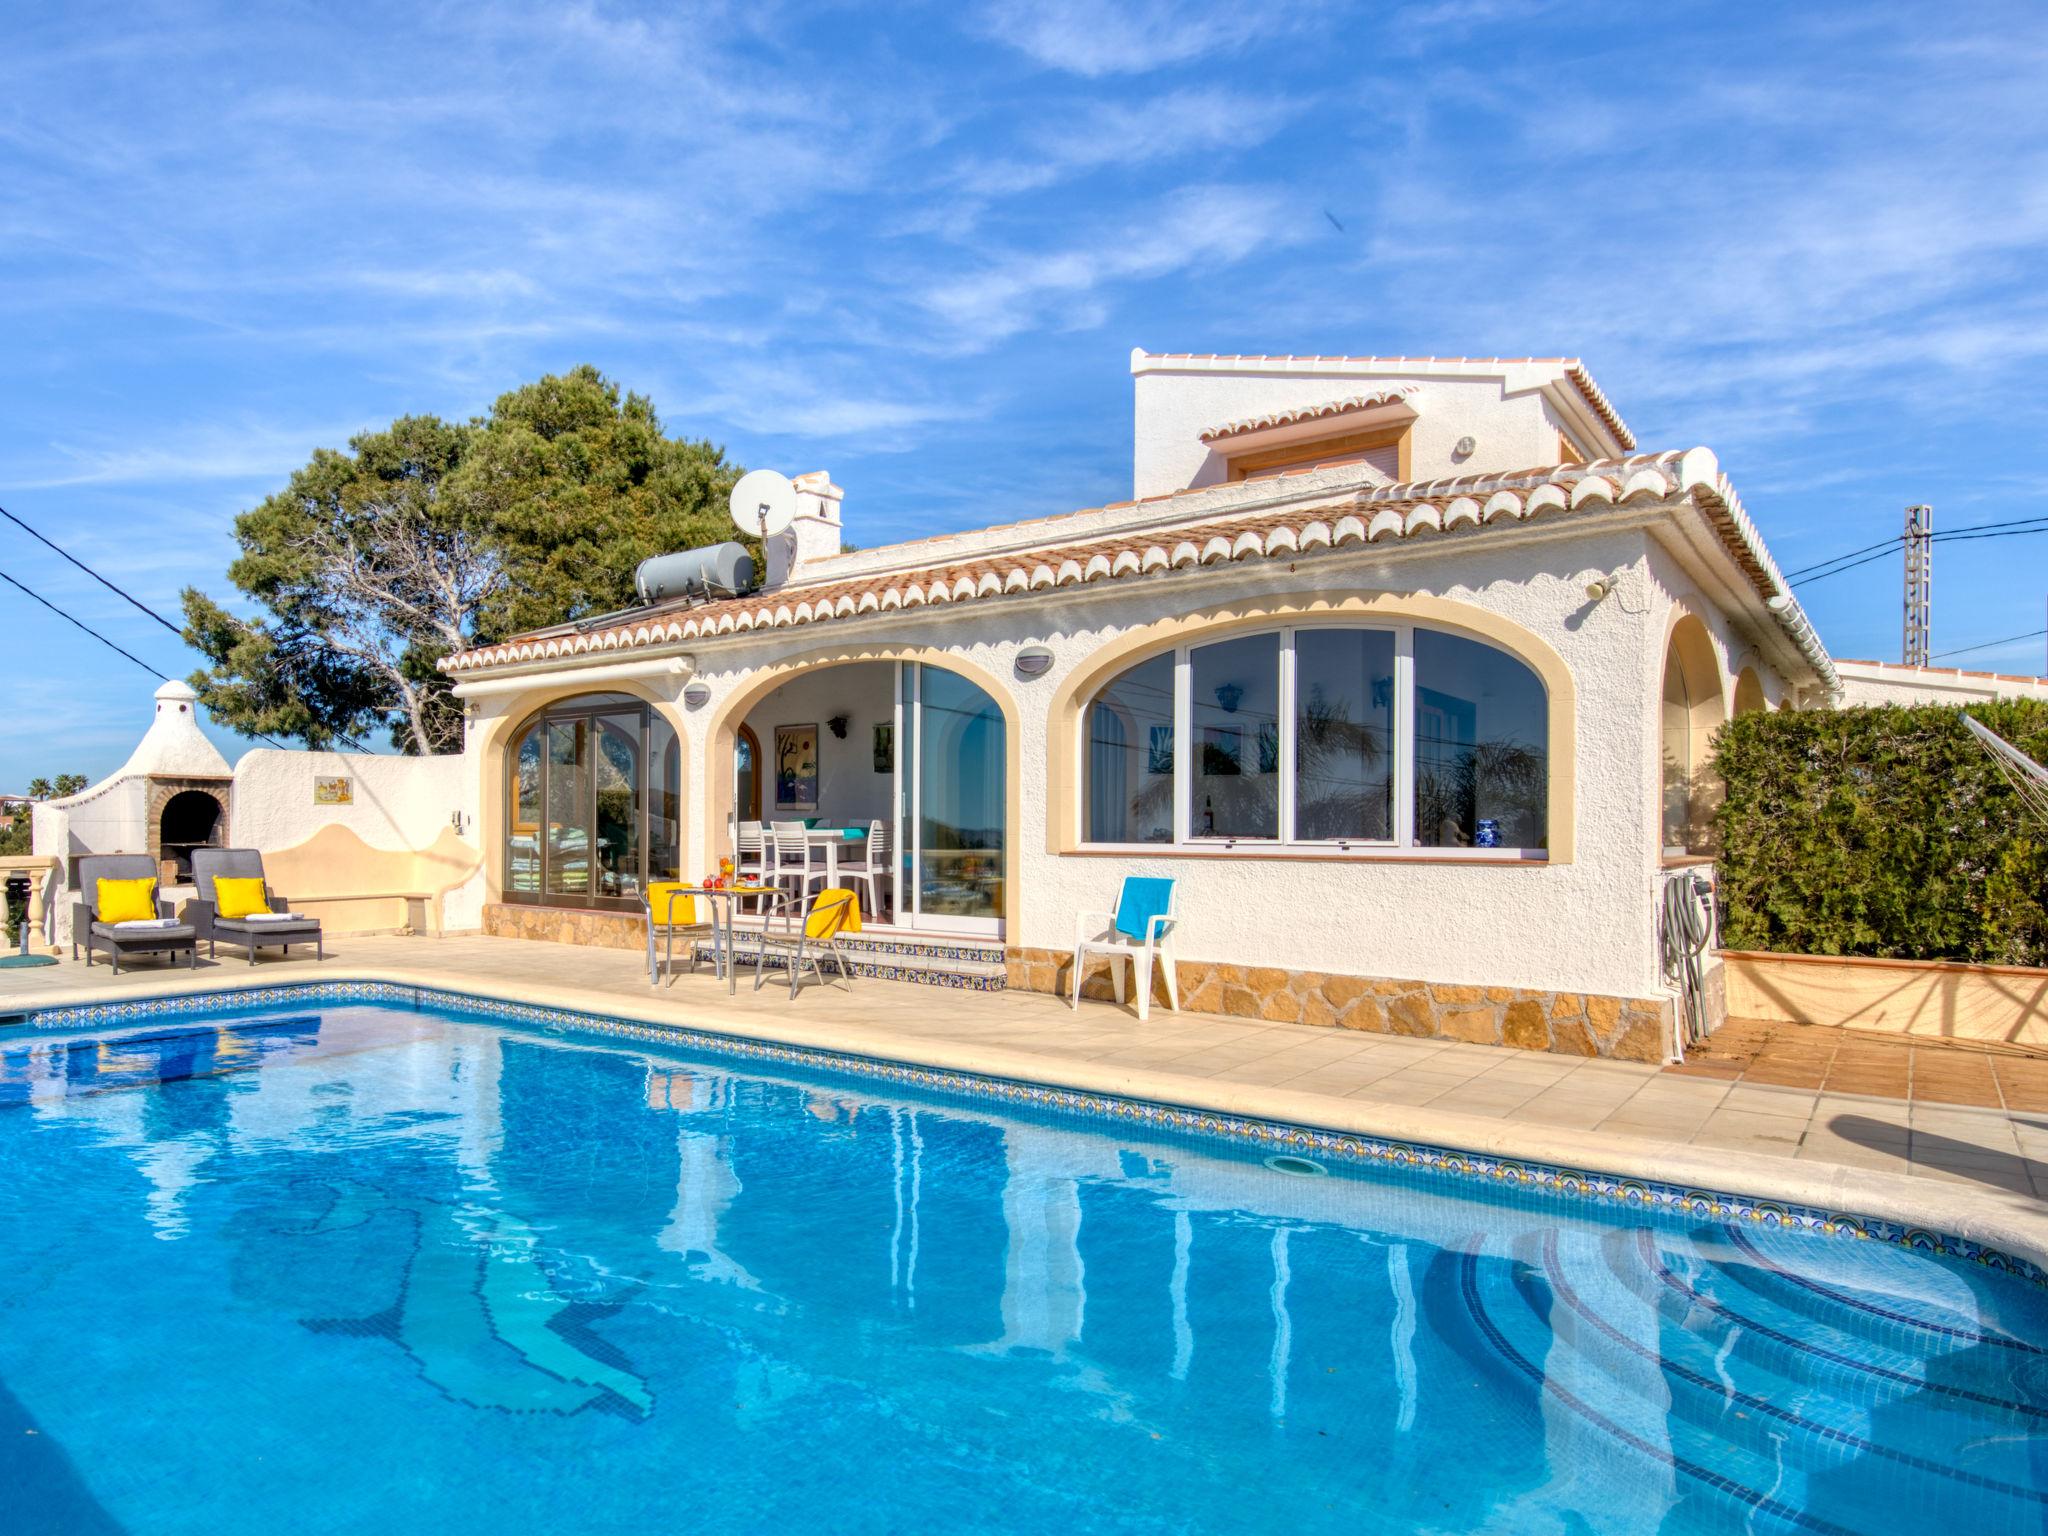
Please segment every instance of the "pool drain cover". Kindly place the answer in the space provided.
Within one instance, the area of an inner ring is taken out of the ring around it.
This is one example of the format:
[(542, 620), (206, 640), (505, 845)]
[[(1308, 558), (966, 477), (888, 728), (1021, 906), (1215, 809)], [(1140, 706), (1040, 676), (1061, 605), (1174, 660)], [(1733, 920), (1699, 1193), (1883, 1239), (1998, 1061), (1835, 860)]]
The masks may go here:
[(1265, 1165), (1273, 1170), (1292, 1175), (1308, 1177), (1325, 1175), (1327, 1171), (1321, 1164), (1303, 1157), (1282, 1154), (1265, 1159)]

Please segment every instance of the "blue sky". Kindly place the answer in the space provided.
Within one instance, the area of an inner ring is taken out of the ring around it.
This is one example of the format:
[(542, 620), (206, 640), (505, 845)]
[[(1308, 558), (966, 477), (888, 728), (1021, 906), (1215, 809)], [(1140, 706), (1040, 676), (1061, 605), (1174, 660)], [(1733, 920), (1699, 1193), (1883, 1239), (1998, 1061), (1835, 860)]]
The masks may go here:
[[(519, 381), (588, 360), (656, 401), (671, 429), (711, 437), (745, 465), (833, 471), (862, 544), (1092, 504), (1129, 494), (1129, 350), (1582, 355), (1648, 448), (1713, 446), (1787, 569), (1893, 534), (1906, 502), (1931, 501), (1942, 528), (2038, 511), (2048, 325), (2048, 12), (2036, 5), (1923, 6), (1435, 3), (1266, 7), (1088, 0), (893, 7), (411, 4), (11, 6), (0, 79), (0, 501), (169, 614), (188, 582), (225, 596), (231, 522), (321, 447), (410, 411), (467, 416)], [(148, 720), (144, 673), (0, 588), (8, 647), (0, 790), (40, 773), (109, 771)], [(2048, 537), (1937, 547), (1935, 651), (2042, 628)], [(169, 672), (196, 664), (175, 639), (4, 524), (0, 566)], [(1897, 658), (1899, 572), (1888, 559), (1801, 592), (1836, 655)], [(1960, 664), (2040, 671), (2037, 638), (1958, 659)]]

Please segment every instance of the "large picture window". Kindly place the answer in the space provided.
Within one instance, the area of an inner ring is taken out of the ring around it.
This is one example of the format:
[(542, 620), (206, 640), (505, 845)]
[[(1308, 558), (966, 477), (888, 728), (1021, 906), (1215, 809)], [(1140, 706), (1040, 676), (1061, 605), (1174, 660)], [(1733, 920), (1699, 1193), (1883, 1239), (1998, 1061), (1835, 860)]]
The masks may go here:
[(1548, 847), (1548, 697), (1534, 670), (1503, 650), (1456, 633), (1407, 625), (1285, 627), (1186, 646), (1149, 657), (1113, 677), (1088, 701), (1084, 735), (1085, 839), (1094, 844), (1177, 844), (1194, 846), (1466, 849), (1530, 856)]
[(520, 729), (509, 756), (506, 900), (558, 906), (636, 908), (648, 881), (679, 878), (681, 842), (681, 749), (673, 728), (650, 707), (629, 695), (584, 695), (549, 706)]

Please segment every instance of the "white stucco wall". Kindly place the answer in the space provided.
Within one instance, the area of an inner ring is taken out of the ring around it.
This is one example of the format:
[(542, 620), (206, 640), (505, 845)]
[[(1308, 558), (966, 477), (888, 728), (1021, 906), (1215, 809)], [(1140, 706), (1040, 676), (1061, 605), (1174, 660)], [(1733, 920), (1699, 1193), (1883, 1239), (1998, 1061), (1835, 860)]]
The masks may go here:
[[(465, 841), (476, 844), (479, 779), (473, 764), (460, 753), (428, 757), (254, 749), (236, 764), (233, 795), (233, 835), (236, 845), (272, 851), (296, 848), (329, 826), (351, 831), (372, 849), (419, 852), (432, 847), (448, 830), (457, 830)], [(479, 927), (485, 897), (482, 871), (442, 901), (441, 920), (450, 931)], [(314, 780), (319, 777), (346, 777), (352, 780), (352, 803), (322, 806), (314, 801)]]
[(2027, 698), (2048, 700), (2048, 677), (2034, 678), (1932, 667), (1920, 668), (1856, 661), (1837, 661), (1837, 670), (1842, 682), (1842, 704), (1849, 706), (1895, 704), (1930, 704), (1961, 705), (1999, 698)]
[[(1502, 471), (1559, 463), (1557, 418), (1538, 389), (1558, 371), (1524, 364), (1466, 365), (1466, 377), (1447, 377), (1419, 368), (1411, 373), (1388, 367), (1367, 367), (1334, 359), (1320, 364), (1294, 359), (1286, 370), (1219, 371), (1214, 364), (1177, 369), (1171, 360), (1143, 360), (1135, 380), (1134, 496), (1141, 498), (1226, 480), (1226, 462), (1199, 439), (1202, 431), (1269, 412), (1336, 402), (1394, 383), (1413, 386), (1409, 401), (1417, 413), (1411, 443), (1413, 480)], [(1475, 439), (1474, 452), (1460, 460), (1453, 447), (1467, 434)]]
[[(707, 866), (722, 848), (723, 829), (709, 824), (707, 784), (730, 765), (709, 761), (707, 736), (724, 700), (750, 685), (759, 669), (813, 650), (887, 644), (947, 648), (1003, 681), (1020, 722), (1020, 821), (1011, 831), (1018, 858), (1017, 920), (1007, 936), (1012, 945), (1070, 948), (1075, 910), (1107, 905), (1124, 873), (1166, 874), (1178, 880), (1184, 956), (1281, 967), (1642, 997), (1660, 995), (1652, 904), (1656, 866), (1656, 692), (1664, 633), (1655, 614), (1631, 614), (1616, 602), (1589, 607), (1582, 590), (1590, 572), (1647, 564), (1645, 535), (1626, 527), (1589, 537), (1475, 540), (1258, 567), (1079, 589), (1063, 599), (996, 600), (716, 642), (697, 651), (710, 702), (682, 712), (688, 752), (689, 867)], [(1158, 619), (1252, 595), (1313, 590), (1415, 592), (1467, 603), (1516, 623), (1560, 653), (1577, 686), (1576, 852), (1572, 862), (1505, 867), (1406, 858), (1304, 859), (1255, 854), (1160, 856), (1048, 851), (1048, 706), (1064, 680), (1111, 639)], [(1053, 668), (1035, 680), (1015, 676), (1016, 652), (1036, 643), (1054, 652)]]
[[(463, 813), (466, 828), (474, 828), (477, 782), (459, 754), (423, 757), (256, 748), (244, 754), (234, 773), (234, 840), (239, 847), (282, 848), (305, 842), (325, 825), (347, 826), (373, 848), (412, 851), (432, 845), (457, 810)], [(320, 777), (348, 777), (352, 782), (352, 804), (315, 805), (314, 780)]]

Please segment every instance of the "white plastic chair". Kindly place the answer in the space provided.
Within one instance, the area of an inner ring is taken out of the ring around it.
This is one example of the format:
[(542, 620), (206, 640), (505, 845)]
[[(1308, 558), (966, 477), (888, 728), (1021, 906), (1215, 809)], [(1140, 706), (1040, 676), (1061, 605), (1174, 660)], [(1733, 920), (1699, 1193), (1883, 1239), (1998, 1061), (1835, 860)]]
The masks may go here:
[[(1162, 966), (1170, 1010), (1179, 1011), (1177, 969), (1173, 942), (1175, 882), (1169, 878), (1127, 876), (1120, 887), (1116, 912), (1079, 912), (1070, 981), (1072, 1007), (1078, 1011), (1085, 964), (1092, 957), (1108, 961), (1117, 1003), (1126, 1001), (1123, 961), (1129, 959), (1134, 973), (1137, 1015), (1141, 1021), (1149, 1017), (1153, 972)], [(1161, 897), (1162, 910), (1152, 912), (1143, 922), (1141, 938), (1127, 931), (1135, 922), (1135, 911)]]

